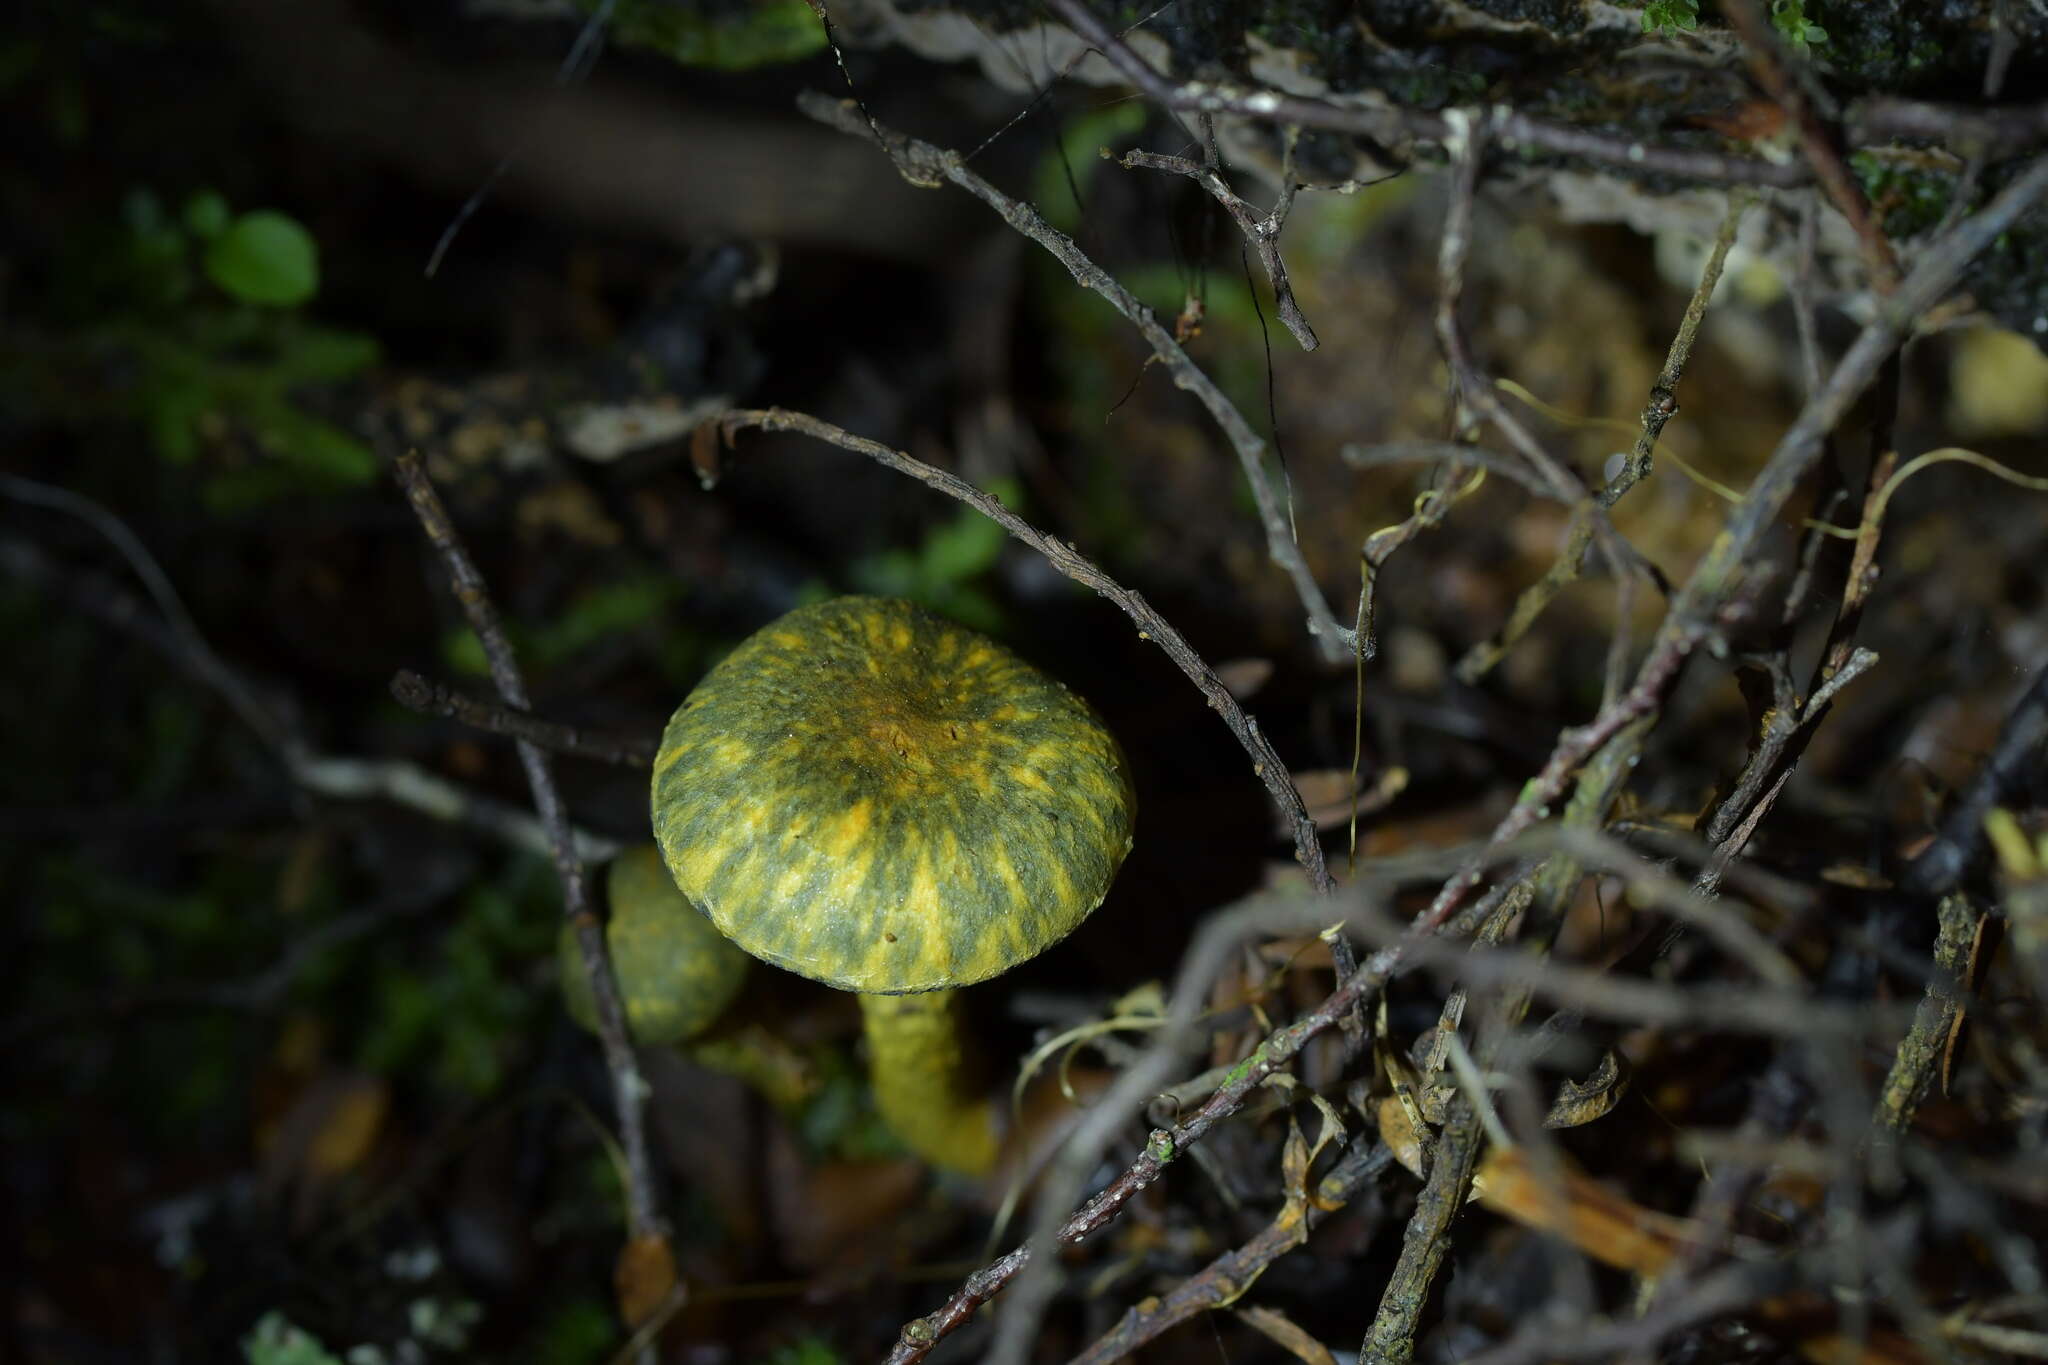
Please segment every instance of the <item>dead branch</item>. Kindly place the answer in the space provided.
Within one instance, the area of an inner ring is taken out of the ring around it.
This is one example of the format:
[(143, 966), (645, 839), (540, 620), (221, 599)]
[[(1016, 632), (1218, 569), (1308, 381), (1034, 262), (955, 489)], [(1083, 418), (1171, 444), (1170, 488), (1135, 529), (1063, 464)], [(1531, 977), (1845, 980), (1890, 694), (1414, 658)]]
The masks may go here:
[(1932, 842), (1915, 859), (1904, 877), (1905, 887), (1922, 895), (1942, 895), (1956, 888), (1984, 845), (1983, 816), (2020, 785), (2043, 744), (2048, 744), (2048, 660), (2043, 660), (2033, 679), (2004, 722), (1990, 756), (1956, 800)]
[[(1488, 842), (1503, 843), (1528, 829), (1563, 790), (1580, 761), (1632, 720), (1655, 712), (1692, 652), (1709, 639), (1734, 601), (1758, 542), (1772, 525), (1819, 454), (1824, 435), (1833, 430), (1923, 313), (1945, 295), (1969, 263), (2048, 191), (2048, 156), (2028, 164), (1987, 207), (1935, 242), (1850, 347), (1825, 385), (1808, 400), (1718, 537), (1675, 598), (1630, 691), (1611, 702), (1586, 726), (1566, 731), (1543, 770), (1527, 784)], [(1444, 885), (1423, 918), (1436, 922), (1452, 913), (1479, 885), (1485, 860), (1479, 858)]]
[[(455, 784), (440, 775), (405, 760), (325, 754), (312, 751), (287, 718), (290, 708), (265, 697), (251, 681), (225, 662), (193, 626), (151, 612), (141, 599), (101, 575), (64, 572), (30, 541), (0, 535), (0, 569), (62, 599), (75, 608), (151, 648), (201, 686), (215, 690), (274, 749), (290, 782), (311, 795), (339, 801), (384, 800), (438, 820), (467, 826), (507, 846), (543, 857), (552, 853), (548, 833), (533, 814)], [(581, 828), (571, 828), (575, 855), (588, 865), (606, 861), (620, 850), (617, 842)]]
[(1136, 150), (1126, 153), (1118, 163), (1127, 169), (1146, 168), (1182, 175), (1194, 180), (1220, 204), (1259, 255), (1273, 289), (1277, 314), (1304, 351), (1313, 351), (1319, 344), (1296, 300), (1277, 245), (1299, 185), (1292, 176), (1296, 129), (1287, 133), (1281, 187), (1271, 210), (1262, 215), (1232, 189), (1218, 169), (1185, 158)]
[[(1742, 217), (1753, 200), (1743, 195), (1734, 195), (1682, 318), (1641, 417), (1642, 431), (1623, 465), (1596, 494), (1595, 503), (1609, 509), (1652, 472), (1654, 452), (1662, 431), (1679, 409), (1676, 394), (1709, 303), (1717, 287)], [(1473, 683), (1496, 665), (1565, 589), (1578, 580), (1595, 534), (1595, 507), (1578, 507), (1567, 530), (1564, 547), (1549, 570), (1518, 597), (1505, 624), (1494, 637), (1473, 647), (1458, 663), (1455, 671), (1462, 682)]]
[(631, 736), (599, 734), (471, 697), (407, 669), (393, 675), (390, 687), (394, 699), (416, 713), (451, 718), (479, 730), (521, 739), (553, 752), (631, 767), (651, 769), (658, 746), (653, 741)]
[(1115, 1326), (1072, 1360), (1071, 1365), (1111, 1365), (1180, 1323), (1234, 1303), (1275, 1260), (1304, 1243), (1306, 1234), (1344, 1206), (1369, 1181), (1393, 1162), (1391, 1150), (1382, 1142), (1360, 1140), (1319, 1182), (1301, 1217), (1291, 1219), (1285, 1212), (1245, 1243), (1221, 1255), (1167, 1293), (1127, 1310)]
[(1938, 913), (1939, 928), (1934, 950), (1934, 972), (1907, 1035), (1900, 1042), (1880, 1094), (1873, 1126), (1894, 1138), (1908, 1128), (1938, 1070), (1946, 1076), (1946, 1060), (1963, 1016), (1971, 958), (1984, 916), (1965, 895), (1953, 893), (1943, 898)]
[(1177, 386), (1192, 393), (1209, 413), (1236, 453), (1260, 514), (1271, 559), (1288, 574), (1309, 617), (1309, 630), (1327, 659), (1344, 659), (1353, 645), (1352, 632), (1337, 621), (1294, 538), (1287, 512), (1264, 467), (1266, 444), (1216, 384), (1194, 362), (1144, 305), (1084, 254), (1072, 240), (1049, 225), (1030, 205), (1009, 197), (964, 166), (959, 154), (872, 124), (854, 104), (808, 92), (799, 98), (799, 107), (811, 117), (857, 137), (876, 140), (913, 183), (933, 185), (949, 180), (993, 208), (1010, 226), (1043, 247), (1066, 267), (1078, 284), (1103, 296), (1137, 328)]
[[(666, 1232), (657, 1210), (643, 1109), (648, 1090), (627, 1037), (625, 1017), (602, 926), (588, 903), (583, 864), (575, 853), (566, 810), (552, 777), (547, 755), (529, 739), (514, 740), (548, 836), (557, 875), (563, 887), (565, 913), (577, 939), (592, 990), (599, 1036), (612, 1081), (626, 1168), (626, 1191), (629, 1238), (666, 1241)], [(416, 451), (399, 457), (395, 471), (425, 535), (442, 562), (452, 588), (484, 650), (495, 685), (504, 701), (518, 712), (531, 709), (520, 670), (481, 575), (465, 549)]]
[(1071, 545), (1038, 531), (989, 494), (949, 472), (805, 414), (771, 409), (728, 411), (719, 420), (728, 441), (735, 432), (748, 428), (799, 433), (865, 456), (944, 493), (981, 513), (1042, 555), (1056, 570), (1109, 600), (1134, 622), (1141, 638), (1157, 644), (1202, 693), (1252, 759), (1254, 775), (1261, 780), (1294, 836), (1296, 856), (1319, 893), (1334, 890), (1314, 825), (1286, 767), (1256, 723), (1184, 637), (1137, 593), (1122, 586)]

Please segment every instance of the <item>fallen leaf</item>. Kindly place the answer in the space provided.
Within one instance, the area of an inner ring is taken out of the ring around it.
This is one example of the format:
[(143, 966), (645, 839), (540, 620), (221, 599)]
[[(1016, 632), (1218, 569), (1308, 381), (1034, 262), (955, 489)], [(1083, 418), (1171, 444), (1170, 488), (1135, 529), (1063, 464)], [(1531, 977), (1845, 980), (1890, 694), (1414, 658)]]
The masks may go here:
[(1252, 1306), (1235, 1311), (1238, 1317), (1286, 1349), (1291, 1354), (1308, 1365), (1336, 1365), (1336, 1358), (1327, 1347), (1279, 1311), (1261, 1306)]
[(637, 1328), (660, 1310), (678, 1287), (677, 1265), (667, 1238), (659, 1233), (648, 1233), (630, 1239), (621, 1249), (614, 1270), (615, 1295), (621, 1317), (629, 1329)]

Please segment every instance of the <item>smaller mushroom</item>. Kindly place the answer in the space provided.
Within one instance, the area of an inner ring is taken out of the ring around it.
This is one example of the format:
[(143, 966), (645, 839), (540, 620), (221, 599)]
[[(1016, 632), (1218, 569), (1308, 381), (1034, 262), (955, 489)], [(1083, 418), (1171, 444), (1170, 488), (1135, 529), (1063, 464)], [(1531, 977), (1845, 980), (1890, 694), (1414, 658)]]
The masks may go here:
[(1061, 940), (1100, 904), (1131, 843), (1134, 800), (1125, 759), (1104, 723), (1080, 697), (998, 644), (902, 600), (845, 597), (798, 609), (755, 633), (708, 674), (670, 719), (653, 771), (653, 826), (667, 866), (684, 893), (740, 948), (775, 965), (860, 994), (877, 1108), (902, 1141), (933, 1164), (973, 1173), (986, 1172), (998, 1157), (997, 1108), (971, 1085), (953, 989), (990, 978)]
[[(612, 862), (607, 873), (607, 940), (631, 1039), (641, 1046), (672, 1044), (698, 1065), (733, 1076), (751, 1085), (779, 1109), (794, 1110), (816, 1090), (817, 1076), (810, 1059), (760, 1025), (727, 1017), (743, 987), (752, 961), (687, 900), (667, 873), (656, 846), (651, 843), (627, 849)], [(565, 924), (557, 945), (566, 1008), (576, 1023), (595, 1032), (595, 1009), (587, 971), (571, 927)]]
[[(692, 906), (665, 871), (657, 847), (649, 844), (629, 848), (612, 861), (607, 874), (608, 918), (606, 933), (629, 1033), (638, 1045), (673, 1043), (699, 1035), (724, 1013), (743, 987), (751, 961)], [(595, 1032), (594, 998), (572, 926), (564, 924), (558, 946), (566, 1008), (579, 1025)]]

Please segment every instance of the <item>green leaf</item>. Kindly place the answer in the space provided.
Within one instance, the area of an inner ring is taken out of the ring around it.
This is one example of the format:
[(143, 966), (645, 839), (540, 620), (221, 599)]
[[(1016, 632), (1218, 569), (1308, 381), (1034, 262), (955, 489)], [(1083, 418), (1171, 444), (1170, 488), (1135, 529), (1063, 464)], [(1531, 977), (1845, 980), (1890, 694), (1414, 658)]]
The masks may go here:
[(219, 236), (229, 227), (230, 210), (226, 199), (216, 191), (202, 190), (194, 193), (186, 200), (182, 216), (186, 228), (201, 240), (210, 240)]
[(247, 1365), (342, 1365), (340, 1358), (329, 1352), (319, 1340), (291, 1323), (280, 1311), (273, 1310), (262, 1317), (241, 1343)]
[(1007, 534), (1001, 527), (974, 511), (963, 511), (947, 523), (935, 528), (928, 536), (922, 549), (920, 573), (928, 586), (956, 584), (976, 576), (993, 565), (1000, 555)]
[(282, 330), (279, 340), (279, 351), (272, 370), (279, 380), (288, 385), (328, 382), (350, 378), (377, 363), (380, 353), (377, 340), (363, 333), (301, 324)]
[(330, 424), (281, 403), (270, 409), (258, 408), (249, 415), (259, 426), (258, 436), (264, 448), (308, 475), (317, 487), (363, 486), (376, 478), (379, 466), (375, 455), (368, 446)]
[(309, 232), (296, 220), (278, 211), (260, 210), (243, 215), (208, 245), (205, 264), (209, 277), (227, 293), (244, 302), (268, 306), (291, 307), (306, 302), (316, 293), (319, 281), (317, 246)]
[(1642, 28), (1644, 32), (1669, 31), (1675, 30), (1692, 31), (1698, 27), (1698, 0), (1651, 0), (1643, 9)]
[[(714, 16), (694, 6), (680, 6), (666, 0), (623, 0), (611, 10), (611, 36), (622, 44), (654, 50), (681, 64), (736, 71), (802, 59), (825, 47), (825, 34), (807, 0), (754, 0), (724, 7)], [(585, 11), (595, 11), (599, 0), (579, 0)]]

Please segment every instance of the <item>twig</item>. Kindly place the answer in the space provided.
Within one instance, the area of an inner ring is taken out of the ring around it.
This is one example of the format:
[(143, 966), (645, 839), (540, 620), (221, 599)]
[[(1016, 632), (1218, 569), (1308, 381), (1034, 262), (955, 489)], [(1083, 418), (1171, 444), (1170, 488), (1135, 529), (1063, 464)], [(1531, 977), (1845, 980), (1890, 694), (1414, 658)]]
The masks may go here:
[(1498, 1346), (1468, 1358), (1468, 1365), (1532, 1365), (1538, 1361), (1565, 1358), (1599, 1357), (1630, 1350), (1650, 1350), (1673, 1332), (1710, 1318), (1720, 1317), (1771, 1296), (1792, 1280), (1790, 1269), (1777, 1265), (1737, 1265), (1724, 1268), (1696, 1282), (1685, 1294), (1671, 1297), (1639, 1317), (1620, 1322), (1593, 1325), (1582, 1321), (1555, 1324), (1547, 1323), (1522, 1330)]
[[(1199, 1109), (1179, 1123), (1152, 1129), (1139, 1156), (1105, 1187), (1064, 1218), (1056, 1218), (1049, 1238), (1034, 1237), (971, 1275), (938, 1310), (907, 1323), (887, 1359), (890, 1365), (912, 1365), (1005, 1289), (1034, 1259), (1034, 1245), (1074, 1246), (1114, 1220), (1131, 1198), (1154, 1182), (1174, 1160), (1242, 1107), (1248, 1096), (1268, 1078), (1288, 1065), (1310, 1039), (1336, 1025), (1354, 1007), (1371, 998), (1400, 960), (1400, 950), (1389, 947), (1371, 956), (1312, 1012), (1271, 1034), (1232, 1070)], [(1208, 922), (1189, 954), (1172, 999), (1177, 1013), (1191, 1014), (1203, 970), (1213, 970), (1268, 907), (1255, 903)], [(1142, 1060), (1093, 1106), (1084, 1122), (1120, 1126), (1132, 1107), (1122, 1102), (1119, 1090), (1155, 1091), (1165, 1076), (1149, 1077)], [(1175, 1037), (1185, 1030), (1170, 1023), (1147, 1056), (1171, 1064)], [(1292, 907), (1296, 925), (1314, 924), (1329, 913), (1326, 901)], [(1013, 1319), (1035, 1324), (1036, 1307)], [(1062, 1184), (1062, 1170), (1055, 1170), (1051, 1184)], [(1071, 1152), (1089, 1135), (1077, 1134)]]
[(1708, 820), (1707, 837), (1716, 847), (1694, 882), (1694, 891), (1701, 896), (1713, 896), (1734, 859), (1739, 856), (1790, 777), (1804, 744), (1828, 713), (1835, 695), (1879, 661), (1875, 652), (1859, 647), (1801, 708), (1788, 694), (1790, 681), (1780, 660), (1773, 671), (1773, 684), (1778, 696), (1759, 739), (1732, 791)]
[[(335, 800), (387, 800), (436, 819), (466, 825), (520, 850), (548, 857), (552, 851), (547, 832), (532, 814), (460, 787), (437, 774), (404, 760), (321, 754), (311, 751), (280, 715), (283, 708), (260, 699), (254, 686), (218, 656), (195, 630), (178, 629), (153, 615), (136, 595), (97, 575), (64, 574), (33, 543), (0, 535), (0, 569), (62, 597), (77, 608), (155, 650), (199, 684), (223, 692), (233, 709), (272, 743), (291, 782), (308, 793)], [(617, 842), (578, 828), (573, 830), (574, 848), (585, 863), (603, 862), (619, 852)]]
[[(1413, 1359), (1415, 1335), (1434, 1279), (1448, 1253), (1450, 1227), (1470, 1195), (1474, 1170), (1486, 1136), (1487, 1096), (1468, 1084), (1454, 1101), (1436, 1141), (1426, 1184), (1404, 1233), (1400, 1253), (1358, 1354), (1360, 1365), (1388, 1365)], [(1512, 951), (1522, 961), (1539, 962), (1552, 944), (1585, 870), (1575, 842), (1607, 855), (1616, 852), (1597, 835), (1629, 775), (1647, 725), (1637, 724), (1596, 756), (1576, 790), (1563, 818), (1562, 845), (1530, 874), (1527, 907), (1517, 913), (1510, 898), (1460, 958), (1497, 955), (1510, 920), (1520, 924), (1525, 942)], [(1526, 1013), (1532, 995), (1524, 981), (1493, 995), (1477, 1043), (1484, 1065), (1491, 1066)], [(1453, 1044), (1468, 990), (1456, 989), (1439, 1017), (1438, 1036)], [(1537, 1151), (1540, 1164), (1554, 1174), (1559, 1168), (1558, 1156), (1546, 1146)], [(1417, 943), (1417, 947), (1449, 946)]]
[(1296, 300), (1277, 244), (1299, 187), (1292, 174), (1296, 129), (1285, 133), (1287, 150), (1282, 175), (1282, 184), (1271, 210), (1262, 216), (1231, 188), (1218, 169), (1180, 157), (1135, 150), (1125, 154), (1118, 163), (1124, 167), (1152, 169), (1186, 176), (1202, 186), (1231, 217), (1250, 244), (1257, 250), (1272, 287), (1278, 316), (1304, 351), (1314, 351), (1319, 343)]
[(272, 1011), (280, 1004), (306, 968), (328, 952), (402, 918), (420, 914), (441, 903), (473, 878), (467, 868), (451, 870), (445, 866), (413, 879), (366, 905), (330, 920), (290, 942), (268, 966), (246, 977), (218, 982), (167, 982), (91, 996), (65, 1008), (14, 1021), (0, 1028), (0, 1046), (15, 1046), (61, 1029), (74, 1029), (98, 1019), (121, 1020), (140, 1012), (159, 1009), (212, 1008), (256, 1012)]
[(1461, 1091), (1436, 1141), (1428, 1178), (1404, 1232), (1402, 1253), (1382, 1293), (1381, 1303), (1357, 1357), (1359, 1365), (1403, 1365), (1413, 1357), (1413, 1333), (1435, 1275), (1449, 1251), (1448, 1228), (1466, 1200), (1485, 1137), (1475, 1109)]
[(1319, 893), (1334, 890), (1315, 827), (1285, 765), (1261, 729), (1183, 636), (1137, 593), (1121, 585), (1071, 545), (1044, 534), (1002, 505), (998, 499), (960, 478), (889, 447), (810, 416), (780, 409), (727, 411), (718, 420), (729, 441), (734, 433), (746, 428), (799, 433), (867, 457), (970, 506), (1043, 556), (1056, 570), (1109, 600), (1137, 625), (1140, 637), (1159, 646), (1205, 697), (1252, 759), (1254, 773), (1264, 784), (1282, 818), (1293, 833), (1296, 856)]
[(1461, 463), (1478, 467), (1515, 483), (1536, 497), (1553, 501), (1567, 501), (1523, 461), (1499, 452), (1460, 442), (1415, 440), (1391, 442), (1367, 446), (1348, 444), (1340, 447), (1339, 456), (1350, 467), (1363, 470), (1391, 464), (1417, 462)]
[(2041, 746), (2048, 741), (2048, 658), (2036, 667), (2034, 679), (2018, 700), (2002, 726), (1990, 756), (1955, 801), (1934, 839), (1915, 859), (1902, 880), (1907, 890), (1936, 897), (1955, 889), (1984, 844), (1983, 816), (2027, 779)]
[(1151, 312), (1110, 275), (1094, 264), (1069, 237), (1050, 226), (1030, 205), (1008, 197), (966, 167), (958, 154), (870, 123), (846, 103), (806, 91), (798, 105), (810, 117), (855, 136), (880, 140), (880, 145), (915, 184), (951, 181), (991, 207), (1012, 227), (1047, 250), (1066, 267), (1077, 283), (1103, 296), (1137, 328), (1178, 387), (1188, 390), (1202, 403), (1235, 451), (1257, 506), (1272, 560), (1288, 574), (1308, 615), (1310, 629), (1326, 659), (1343, 660), (1353, 646), (1352, 632), (1335, 618), (1294, 538), (1284, 504), (1264, 470), (1266, 444), (1220, 389), (1191, 359)]
[(1274, 1261), (1302, 1244), (1309, 1232), (1343, 1206), (1380, 1171), (1393, 1163), (1392, 1150), (1382, 1142), (1361, 1141), (1320, 1179), (1300, 1221), (1281, 1216), (1242, 1245), (1219, 1256), (1164, 1295), (1128, 1309), (1115, 1326), (1073, 1359), (1069, 1365), (1111, 1365), (1180, 1323), (1235, 1302)]
[(535, 717), (525, 712), (480, 700), (428, 679), (411, 670), (398, 670), (389, 687), (394, 698), (407, 708), (420, 713), (455, 719), (473, 728), (528, 741), (553, 752), (637, 768), (651, 768), (658, 745), (649, 740), (630, 736), (599, 734)]
[(1360, 916), (1350, 920), (1368, 941), (1402, 948), (1400, 967), (1431, 966), (1445, 970), (1470, 987), (1520, 986), (1592, 1017), (1632, 1024), (1698, 1029), (1798, 1040), (1816, 1037), (1863, 1039), (1882, 1029), (1904, 1025), (1909, 1017), (1905, 1006), (1860, 1006), (1816, 1002), (1807, 991), (1773, 986), (1747, 987), (1712, 985), (1679, 987), (1653, 980), (1616, 977), (1602, 970), (1549, 962), (1520, 951), (1465, 948), (1434, 937), (1413, 939), (1406, 927), (1381, 918)]
[[(1734, 195), (1707, 258), (1699, 282), (1689, 300), (1641, 418), (1642, 431), (1623, 465), (1596, 495), (1597, 506), (1609, 509), (1652, 472), (1654, 451), (1662, 431), (1679, 409), (1676, 394), (1707, 308), (1719, 282), (1742, 217), (1752, 201), (1747, 195)], [(1546, 574), (1519, 596), (1500, 632), (1474, 647), (1457, 663), (1456, 674), (1462, 682), (1473, 683), (1495, 666), (1565, 589), (1578, 580), (1595, 533), (1594, 507), (1578, 507), (1567, 530), (1564, 547)]]
[[(1673, 602), (1631, 689), (1585, 727), (1565, 732), (1543, 770), (1527, 785), (1488, 841), (1488, 847), (1510, 840), (1530, 827), (1564, 788), (1576, 764), (1632, 719), (1652, 713), (1690, 655), (1707, 638), (1741, 582), (1759, 541), (1774, 523), (1821, 449), (1822, 437), (1836, 426), (1921, 314), (1945, 294), (1969, 263), (2048, 191), (2048, 155), (2030, 162), (1986, 208), (1931, 245), (1892, 297), (1880, 303), (1877, 314), (1849, 348), (1827, 382), (1804, 407)], [(1447, 917), (1478, 887), (1486, 864), (1485, 848), (1441, 889), (1424, 915), (1434, 922)]]
[[(655, 1203), (652, 1166), (644, 1124), (644, 1104), (648, 1091), (627, 1037), (625, 1019), (602, 927), (588, 904), (583, 866), (574, 849), (567, 813), (553, 779), (546, 753), (530, 741), (518, 738), (515, 742), (543, 823), (546, 827), (557, 874), (563, 886), (565, 914), (577, 938), (591, 986), (599, 1036), (612, 1081), (625, 1160), (628, 1233), (633, 1239), (666, 1237)], [(484, 650), (494, 682), (503, 700), (516, 710), (529, 710), (530, 702), (519, 667), (490, 600), (485, 581), (465, 549), (416, 451), (399, 456), (395, 471), (425, 535), (441, 559), (454, 592)]]
[(1951, 1043), (1964, 1006), (1970, 956), (1983, 915), (1963, 893), (1950, 893), (1940, 903), (1934, 955), (1934, 971), (1907, 1035), (1901, 1040), (1883, 1086), (1873, 1124), (1881, 1132), (1895, 1138), (1908, 1128)]
[[(552, 858), (554, 851), (551, 832), (529, 812), (473, 793), (418, 765), (401, 760), (306, 754), (294, 761), (291, 775), (305, 789), (335, 799), (384, 799), (435, 818), (473, 827), (525, 852)], [(621, 846), (617, 841), (571, 826), (569, 834), (574, 855), (584, 865), (600, 864), (617, 855)]]
[[(242, 677), (224, 663), (200, 630), (170, 580), (143, 542), (119, 516), (98, 502), (70, 490), (12, 474), (0, 473), (0, 494), (18, 501), (63, 512), (87, 523), (112, 544), (143, 583), (162, 615), (168, 640), (162, 644), (200, 680), (213, 688), (252, 730), (287, 761), (297, 739), (282, 719), (258, 698)], [(42, 555), (22, 541), (12, 555), (18, 572), (28, 572)], [(145, 614), (132, 610), (123, 613), (129, 621), (147, 621)]]

